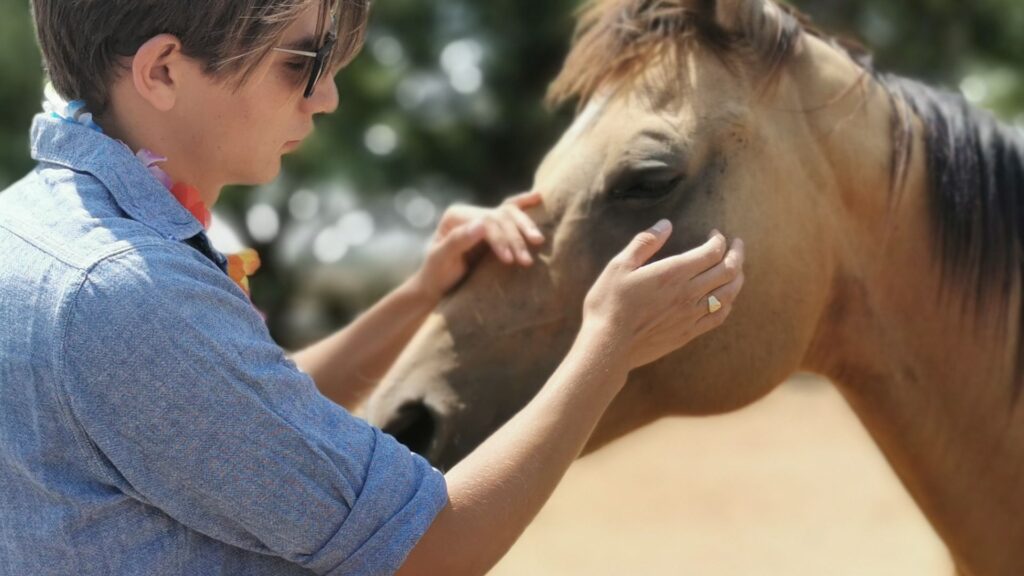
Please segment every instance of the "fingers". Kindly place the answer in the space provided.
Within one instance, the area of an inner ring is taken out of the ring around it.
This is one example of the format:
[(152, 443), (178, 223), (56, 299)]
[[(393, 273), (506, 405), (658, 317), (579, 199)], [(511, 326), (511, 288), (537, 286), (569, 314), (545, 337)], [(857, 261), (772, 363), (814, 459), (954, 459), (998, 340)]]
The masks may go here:
[(504, 208), (509, 216), (515, 223), (523, 237), (527, 238), (530, 243), (536, 245), (544, 244), (545, 239), (540, 230), (534, 222), (519, 206), (507, 205)]
[(635, 270), (641, 267), (661, 249), (672, 233), (672, 226), (670, 221), (663, 219), (647, 230), (636, 235), (630, 243), (614, 260), (631, 270)]
[(522, 234), (515, 221), (508, 219), (503, 219), (498, 221), (507, 242), (507, 246), (515, 256), (516, 261), (523, 266), (529, 266), (533, 264), (533, 260), (528, 249)]
[(505, 264), (512, 264), (515, 260), (515, 256), (509, 241), (506, 237), (506, 233), (500, 221), (488, 218), (484, 220), (484, 226), (486, 230), (486, 238), (488, 243), (497, 257)]
[(745, 258), (745, 247), (741, 239), (736, 239), (723, 259), (716, 265), (695, 277), (693, 281), (696, 289), (700, 294), (708, 294), (728, 284), (741, 275)]
[(486, 237), (487, 233), (485, 224), (482, 220), (479, 220), (464, 224), (452, 230), (442, 241), (438, 247), (438, 250), (445, 252), (453, 251), (459, 254), (463, 254), (467, 252), (482, 241)]
[(742, 289), (745, 282), (745, 277), (741, 272), (739, 275), (723, 287), (714, 291), (714, 294), (722, 304), (723, 309), (728, 308), (730, 309), (735, 302), (738, 295)]
[[(745, 277), (741, 274), (727, 284), (707, 294), (708, 295), (702, 298), (695, 304), (708, 314), (718, 314), (723, 312), (727, 315), (741, 290), (745, 281)], [(714, 312), (710, 312), (709, 300), (713, 295), (722, 307)]]
[(665, 275), (676, 277), (680, 280), (689, 280), (713, 268), (721, 262), (726, 254), (727, 242), (723, 234), (714, 229), (707, 241), (703, 244), (687, 252), (665, 258), (644, 268), (644, 274), (649, 275)]
[(539, 193), (529, 193), (521, 199), (515, 197), (501, 206), (489, 212), (485, 218), (488, 231), (487, 238), (495, 253), (501, 261), (507, 264), (517, 263), (523, 266), (531, 266), (534, 262), (526, 241), (533, 245), (543, 244), (545, 238), (533, 221), (520, 207), (536, 201), (539, 197)]
[(446, 209), (440, 218), (437, 229), (434, 236), (439, 239), (444, 239), (453, 231), (460, 227), (471, 223), (476, 215), (474, 212), (477, 208), (461, 204), (453, 204)]
[[(716, 270), (708, 273), (715, 276), (717, 282), (724, 278), (733, 277), (722, 286), (712, 290), (694, 304), (703, 315), (694, 325), (700, 335), (701, 334), (721, 325), (730, 314), (737, 297), (744, 285), (745, 277), (742, 271), (743, 246), (742, 241), (737, 240), (734, 244), (734, 248), (726, 258), (738, 263), (735, 273), (722, 273)], [(713, 295), (722, 306), (712, 313), (709, 300)]]
[(544, 242), (544, 237), (534, 221), (523, 211), (542, 203), (541, 192), (533, 191), (513, 196), (504, 201), (498, 210), (503, 212), (505, 216), (515, 222), (520, 234), (532, 244), (539, 245)]
[[(450, 235), (475, 222), (479, 222), (480, 230), (491, 249), (501, 262), (508, 264), (518, 263), (523, 266), (530, 266), (534, 261), (528, 245), (539, 245), (545, 243), (545, 238), (538, 227), (523, 210), (542, 203), (542, 195), (538, 192), (527, 192), (509, 198), (498, 207), (490, 209), (464, 205), (454, 205), (445, 211), (435, 235), (435, 240), (446, 245)], [(470, 243), (469, 248), (476, 244)]]
[[(741, 290), (745, 280), (742, 272), (737, 277), (721, 288), (714, 291), (706, 297), (701, 299), (696, 305), (703, 308), (704, 315), (694, 324), (699, 335), (721, 325), (730, 314), (737, 297)], [(721, 308), (712, 313), (708, 307), (708, 298), (713, 295), (721, 302)]]
[(522, 210), (542, 204), (542, 194), (538, 191), (530, 191), (524, 193), (518, 194), (510, 197), (504, 201), (504, 204), (512, 205)]

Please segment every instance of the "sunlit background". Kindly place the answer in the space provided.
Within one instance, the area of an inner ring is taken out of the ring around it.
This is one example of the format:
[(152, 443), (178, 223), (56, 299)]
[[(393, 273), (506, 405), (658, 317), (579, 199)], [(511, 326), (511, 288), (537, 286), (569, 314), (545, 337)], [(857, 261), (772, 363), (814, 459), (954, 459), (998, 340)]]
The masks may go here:
[[(270, 186), (228, 190), (216, 208), (215, 240), (224, 251), (242, 243), (259, 249), (265, 264), (253, 281), (255, 303), (267, 314), (272, 333), (285, 348), (297, 348), (339, 327), (411, 272), (419, 261), (427, 238), (445, 206), (458, 200), (492, 205), (507, 195), (530, 188), (533, 170), (571, 117), (571, 110), (549, 111), (541, 104), (545, 88), (560, 67), (571, 38), (576, 0), (430, 0), (384, 0), (376, 2), (366, 50), (338, 80), (342, 102), (338, 113), (318, 121), (316, 134), (298, 153), (286, 159), (283, 175)], [(961, 89), (971, 101), (989, 107), (1005, 119), (1024, 126), (1024, 4), (1018, 0), (817, 0), (798, 3), (827, 28), (858, 37), (875, 50), (879, 66)], [(27, 0), (0, 0), (0, 190), (31, 169), (27, 133), (33, 115), (39, 110), (43, 81)]]
[[(365, 52), (338, 79), (342, 105), (335, 115), (319, 119), (315, 136), (286, 161), (282, 177), (268, 186), (228, 190), (216, 208), (215, 243), (226, 252), (246, 244), (259, 249), (265, 265), (253, 280), (254, 301), (266, 313), (273, 337), (286, 349), (296, 349), (342, 326), (414, 270), (440, 214), (453, 201), (493, 204), (530, 186), (533, 170), (572, 117), (571, 110), (547, 111), (541, 101), (569, 46), (578, 0), (381, 0), (376, 3)], [(762, 574), (902, 575), (952, 573), (947, 553), (836, 390), (817, 380), (799, 379), (741, 413), (713, 419), (679, 419), (654, 425), (575, 465), (552, 500), (494, 574), (656, 574), (690, 572), (715, 576)], [(876, 52), (877, 67), (943, 84), (1024, 130), (1024, 0), (805, 0), (797, 3), (826, 29), (859, 38)], [(26, 0), (0, 0), (0, 190), (30, 170), (27, 129), (40, 107), (43, 79)]]

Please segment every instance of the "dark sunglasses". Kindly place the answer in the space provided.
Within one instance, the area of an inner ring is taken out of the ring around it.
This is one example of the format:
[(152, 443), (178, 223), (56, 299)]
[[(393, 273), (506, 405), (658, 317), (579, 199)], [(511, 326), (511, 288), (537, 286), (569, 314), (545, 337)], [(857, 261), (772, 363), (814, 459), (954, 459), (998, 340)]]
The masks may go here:
[(317, 84), (322, 77), (326, 67), (331, 62), (334, 50), (337, 43), (337, 36), (334, 30), (335, 15), (332, 15), (330, 22), (330, 31), (327, 35), (322, 46), (315, 52), (306, 51), (283, 48), (273, 48), (274, 51), (313, 58), (313, 61), (310, 72), (310, 76), (303, 94), (306, 99), (310, 98), (314, 94)]

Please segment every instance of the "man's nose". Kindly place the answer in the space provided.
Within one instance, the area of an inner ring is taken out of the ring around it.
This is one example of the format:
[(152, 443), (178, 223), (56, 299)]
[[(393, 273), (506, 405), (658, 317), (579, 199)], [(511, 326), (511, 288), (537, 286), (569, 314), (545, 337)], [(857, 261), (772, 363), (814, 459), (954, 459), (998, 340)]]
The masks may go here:
[(329, 76), (321, 79), (318, 83), (312, 95), (308, 99), (304, 99), (306, 105), (312, 114), (330, 114), (337, 110), (339, 103), (339, 95), (337, 87), (333, 77)]

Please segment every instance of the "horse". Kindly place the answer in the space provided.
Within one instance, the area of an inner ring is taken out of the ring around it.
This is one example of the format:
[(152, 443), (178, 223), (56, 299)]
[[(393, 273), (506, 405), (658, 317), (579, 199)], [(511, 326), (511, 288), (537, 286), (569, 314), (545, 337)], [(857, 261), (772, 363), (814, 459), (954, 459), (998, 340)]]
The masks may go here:
[(752, 404), (798, 370), (824, 375), (839, 389), (944, 543), (963, 575), (1024, 575), (1024, 356), (1022, 290), (1024, 271), (1024, 137), (954, 94), (873, 69), (868, 51), (824, 33), (795, 9), (771, 0), (591, 0), (582, 11), (572, 48), (549, 93), (552, 103), (579, 102), (576, 119), (537, 169), (534, 188), (543, 193), (543, 205), (529, 212), (548, 238), (532, 269), (515, 269), (487, 259), (439, 306), (365, 406), (366, 417), (441, 467), (451, 467), (530, 400), (565, 355), (581, 323), (583, 297), (607, 261), (637, 232), (665, 216), (678, 230), (661, 256), (697, 246), (713, 226), (747, 243), (746, 285), (725, 325), (655, 363), (634, 371), (594, 433), (588, 452), (664, 416), (720, 414)]

